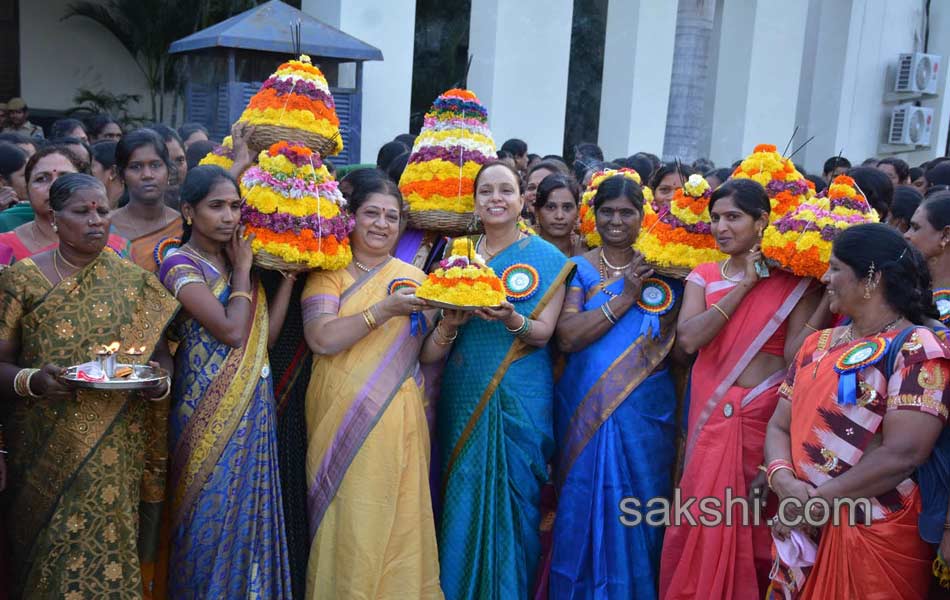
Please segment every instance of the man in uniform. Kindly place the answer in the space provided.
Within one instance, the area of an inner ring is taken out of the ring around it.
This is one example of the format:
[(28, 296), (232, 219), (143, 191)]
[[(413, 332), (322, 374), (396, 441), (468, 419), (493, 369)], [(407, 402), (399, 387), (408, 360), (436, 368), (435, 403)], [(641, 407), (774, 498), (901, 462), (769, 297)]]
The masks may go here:
[(36, 138), (44, 138), (44, 134), (42, 128), (28, 121), (28, 107), (23, 99), (17, 97), (7, 101), (6, 122), (2, 132), (8, 132), (19, 133), (26, 136)]

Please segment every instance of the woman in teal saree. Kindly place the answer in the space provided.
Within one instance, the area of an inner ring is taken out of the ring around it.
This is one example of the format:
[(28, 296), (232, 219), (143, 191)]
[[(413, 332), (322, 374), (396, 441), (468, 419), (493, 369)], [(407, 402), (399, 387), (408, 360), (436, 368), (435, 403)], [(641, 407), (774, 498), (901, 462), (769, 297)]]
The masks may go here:
[(485, 235), (477, 239), (476, 250), (503, 280), (509, 300), (499, 308), (478, 310), (470, 321), (467, 313), (448, 310), (437, 335), (429, 337), (420, 360), (428, 363), (448, 355), (443, 377), (437, 417), (442, 456), (442, 489), (443, 507), (439, 529), (440, 578), (446, 598), (526, 598), (530, 593), (541, 552), (539, 533), (541, 487), (548, 479), (547, 466), (554, 452), (553, 425), (553, 362), (547, 343), (552, 336), (573, 266), (557, 248), (537, 237), (521, 235), (516, 224), (522, 205), (518, 176), (505, 164), (491, 163), (482, 168), (475, 180), (476, 213), (484, 223)]

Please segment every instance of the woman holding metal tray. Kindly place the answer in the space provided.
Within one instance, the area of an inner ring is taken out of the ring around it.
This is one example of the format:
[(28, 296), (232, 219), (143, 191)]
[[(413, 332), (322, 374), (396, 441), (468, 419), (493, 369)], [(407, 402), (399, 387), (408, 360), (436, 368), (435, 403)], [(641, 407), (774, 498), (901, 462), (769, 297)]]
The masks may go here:
[(110, 224), (109, 204), (102, 183), (87, 174), (66, 174), (50, 187), (50, 205), (59, 247), (22, 260), (0, 272), (0, 385), (9, 399), (5, 419), (10, 466), (6, 524), (14, 556), (14, 597), (135, 597), (143, 592), (137, 543), (141, 490), (163, 480), (163, 467), (153, 474), (143, 459), (153, 441), (146, 423), (152, 401), (169, 397), (168, 380), (141, 391), (97, 389), (71, 389), (61, 382), (65, 367), (91, 361), (95, 348), (118, 341), (122, 349), (135, 348), (135, 356), (118, 354), (122, 362), (144, 362), (151, 357), (170, 368), (170, 358), (161, 336), (179, 305), (152, 275), (106, 249)]

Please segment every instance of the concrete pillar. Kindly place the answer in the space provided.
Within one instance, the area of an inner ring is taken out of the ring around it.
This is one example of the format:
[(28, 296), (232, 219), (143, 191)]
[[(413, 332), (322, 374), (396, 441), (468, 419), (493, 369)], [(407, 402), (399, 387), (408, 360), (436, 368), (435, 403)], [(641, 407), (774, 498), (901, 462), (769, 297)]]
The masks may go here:
[(643, 151), (660, 154), (663, 148), (670, 89), (677, 7), (675, 0), (609, 0), (603, 72), (598, 142), (608, 159)]
[(375, 0), (302, 0), (302, 10), (340, 30), (380, 49), (384, 56), (384, 61), (369, 61), (364, 63), (363, 80), (361, 152), (360, 161), (364, 163), (374, 163), (379, 148), (398, 134), (408, 132), (411, 96), (415, 26), (415, 0), (389, 0), (382, 2)]
[(723, 3), (710, 150), (710, 158), (717, 164), (727, 165), (747, 154), (759, 143), (774, 143), (782, 149), (795, 127), (808, 7), (807, 2), (775, 2), (771, 0), (746, 0)]
[(563, 144), (573, 5), (572, 0), (472, 0), (471, 9), (469, 52), (472, 58), (467, 87), (475, 92), (488, 109), (491, 129), (498, 147), (508, 138), (520, 138), (527, 142), (530, 152), (541, 154), (560, 154)]

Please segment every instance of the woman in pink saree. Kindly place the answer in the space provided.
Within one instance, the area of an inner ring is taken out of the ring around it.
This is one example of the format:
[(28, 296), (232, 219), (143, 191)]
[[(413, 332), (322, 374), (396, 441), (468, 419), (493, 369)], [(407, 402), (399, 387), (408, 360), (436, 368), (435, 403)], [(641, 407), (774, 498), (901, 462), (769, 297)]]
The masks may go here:
[[(764, 499), (765, 481), (757, 466), (762, 463), (765, 430), (776, 405), (778, 389), (785, 375), (787, 365), (810, 330), (822, 327), (830, 315), (811, 289), (810, 281), (773, 268), (766, 279), (758, 274), (754, 263), (763, 260), (758, 246), (770, 212), (770, 201), (764, 189), (753, 180), (731, 180), (716, 190), (709, 203), (713, 234), (721, 251), (730, 256), (724, 262), (699, 265), (687, 278), (683, 306), (679, 315), (676, 344), (688, 355), (699, 351), (691, 374), (689, 415), (684, 472), (678, 488), (683, 502), (696, 498), (688, 511), (693, 520), (684, 518), (667, 528), (661, 561), (660, 598), (761, 599), (768, 584), (771, 538), (763, 516), (759, 526), (745, 525), (741, 508), (726, 505), (726, 497)], [(700, 519), (699, 499), (712, 497), (720, 501), (719, 515), (733, 514), (731, 523), (710, 524), (708, 515)], [(760, 501), (751, 504), (760, 511)]]

